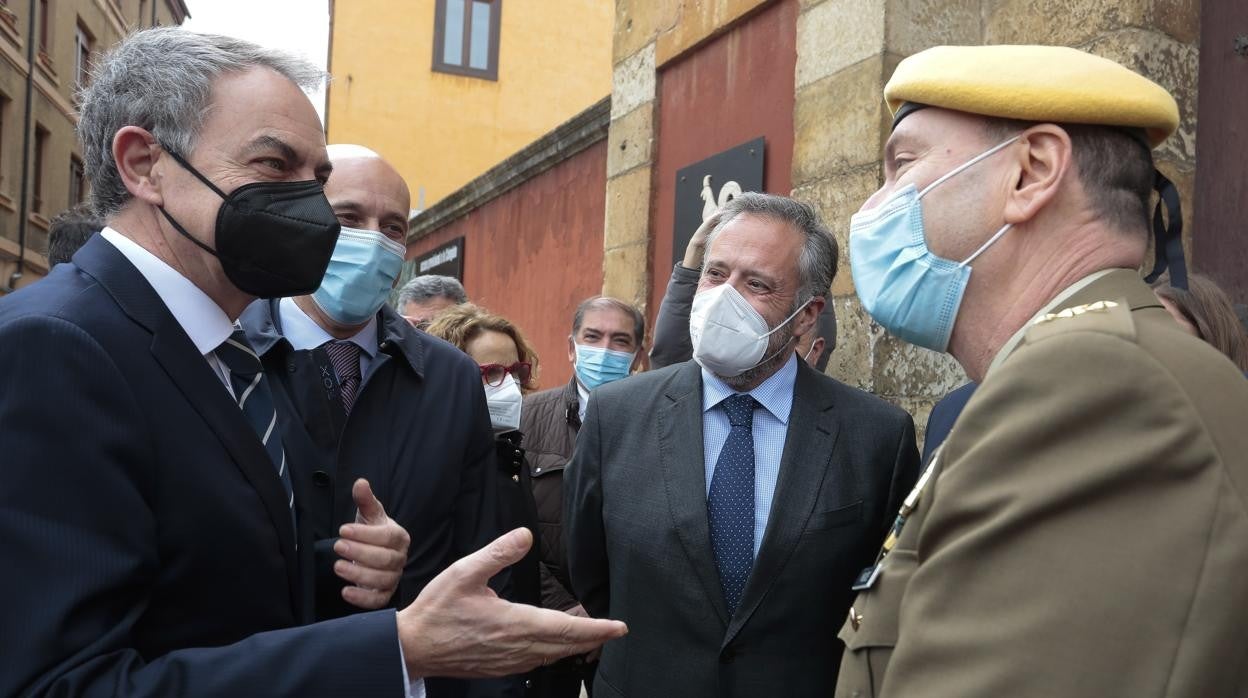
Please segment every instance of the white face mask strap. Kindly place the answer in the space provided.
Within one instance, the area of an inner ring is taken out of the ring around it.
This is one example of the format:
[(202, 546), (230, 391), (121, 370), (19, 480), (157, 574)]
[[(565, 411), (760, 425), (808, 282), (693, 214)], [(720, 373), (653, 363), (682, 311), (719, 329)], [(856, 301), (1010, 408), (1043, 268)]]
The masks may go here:
[(933, 189), (977, 163), (987, 158), (1018, 140), (1019, 136), (1015, 135), (980, 154), (934, 181), (926, 187), (919, 193), (918, 198), (922, 198)]
[(815, 296), (811, 296), (788, 317), (769, 331), (759, 336), (761, 338), (765, 338), (776, 332), (778, 330), (783, 327), (807, 307), (813, 300)]
[(1008, 223), (1003, 226), (979, 248), (958, 266), (964, 266), (968, 265), (995, 243), (1013, 226)]

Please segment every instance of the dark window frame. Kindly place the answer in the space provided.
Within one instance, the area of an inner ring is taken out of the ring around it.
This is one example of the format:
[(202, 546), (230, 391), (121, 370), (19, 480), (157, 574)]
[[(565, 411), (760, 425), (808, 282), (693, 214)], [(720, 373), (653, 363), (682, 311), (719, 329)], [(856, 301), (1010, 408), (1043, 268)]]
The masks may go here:
[(478, 0), (463, 0), (465, 7), (463, 36), (461, 52), (462, 66), (444, 62), (445, 23), (447, 10), (446, 0), (436, 0), (433, 49), (433, 71), (494, 81), (498, 81), (499, 52), (501, 27), (502, 0), (487, 0), (491, 6), (490, 26), (488, 32), (487, 69), (477, 69), (467, 66), (471, 50), (472, 4)]
[(37, 124), (35, 128), (33, 161), (32, 165), (31, 212), (42, 215), (45, 202), (43, 195), (44, 191), (43, 182), (45, 173), (47, 142), (51, 133), (41, 125)]
[[(0, 91), (0, 163), (4, 163), (6, 127), (11, 99), (4, 93)], [(0, 166), (0, 191), (4, 191), (5, 175), (4, 168)]]
[(50, 28), (50, 24), (52, 13), (51, 4), (52, 0), (40, 0), (38, 4), (37, 10), (39, 14), (39, 40), (38, 49), (46, 56), (50, 56), (52, 52), (52, 45), (51, 45), (53, 33)]
[(70, 177), (68, 197), (68, 206), (71, 208), (86, 201), (86, 190), (87, 184), (85, 174), (85, 165), (81, 159), (75, 154), (71, 154), (70, 159)]
[(96, 39), (80, 19), (77, 23), (75, 29), (75, 69), (74, 84), (76, 89), (83, 89), (89, 84), (91, 67), (95, 50)]

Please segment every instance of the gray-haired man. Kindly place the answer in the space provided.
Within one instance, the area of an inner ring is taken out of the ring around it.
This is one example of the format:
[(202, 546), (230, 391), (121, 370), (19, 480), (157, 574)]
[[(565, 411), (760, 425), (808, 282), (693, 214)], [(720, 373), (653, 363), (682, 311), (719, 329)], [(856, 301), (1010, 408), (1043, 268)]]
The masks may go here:
[(426, 329), (435, 317), (447, 308), (468, 302), (467, 294), (462, 284), (453, 277), (438, 275), (423, 275), (412, 278), (400, 290), (397, 303), (399, 314), (415, 327), (422, 330)]
[[(94, 205), (109, 226), (41, 282), (0, 300), (0, 428), (0, 566), (11, 573), (2, 576), (0, 695), (202, 695), (403, 696), (407, 678), (512, 674), (564, 655), (584, 652), (625, 629), (501, 601), (485, 585), (487, 578), (524, 555), (528, 532), (513, 532), (435, 577), (413, 604), (298, 628), (302, 615), (297, 509), (267, 381), (235, 320), (252, 299), (309, 293), (319, 286), (340, 228), (321, 188), (330, 168), (319, 118), (300, 88), (320, 82), (320, 72), (305, 63), (237, 40), (157, 28), (129, 36), (99, 62), (82, 103), (80, 129)], [(395, 525), (345, 526), (342, 535), (385, 546)], [(61, 432), (64, 423), (76, 425), (71, 439)]]
[(730, 201), (710, 236), (690, 323), (694, 360), (598, 387), (593, 395), (565, 476), (565, 535), (572, 589), (590, 615), (625, 620), (631, 631), (626, 645), (605, 646), (594, 685), (597, 693), (614, 696), (810, 696), (828, 692), (835, 684), (842, 646), (828, 626), (850, 607), (852, 579), (869, 563), (917, 472), (918, 461), (912, 421), (904, 411), (819, 373), (794, 354), (796, 338), (813, 330), (836, 268), (837, 245), (809, 206), (784, 197), (751, 193)]

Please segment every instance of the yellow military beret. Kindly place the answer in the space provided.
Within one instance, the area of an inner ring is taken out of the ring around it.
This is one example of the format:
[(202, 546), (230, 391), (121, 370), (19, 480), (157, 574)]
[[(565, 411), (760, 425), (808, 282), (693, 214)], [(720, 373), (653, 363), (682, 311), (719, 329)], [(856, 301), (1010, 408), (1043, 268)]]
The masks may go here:
[(890, 110), (895, 117), (905, 104), (932, 106), (986, 116), (1030, 121), (1100, 125), (1144, 129), (1151, 146), (1156, 147), (1177, 129), (1179, 117), (1176, 101), (1162, 86), (1113, 61), (1068, 47), (1029, 45), (987, 45), (983, 46), (943, 46), (927, 49), (902, 60), (883, 91)]

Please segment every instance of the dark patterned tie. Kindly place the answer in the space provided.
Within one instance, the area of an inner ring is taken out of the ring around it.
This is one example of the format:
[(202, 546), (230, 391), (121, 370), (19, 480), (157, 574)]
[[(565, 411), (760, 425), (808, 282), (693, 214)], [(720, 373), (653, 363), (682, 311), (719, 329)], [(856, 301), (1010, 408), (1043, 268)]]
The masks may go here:
[(731, 429), (716, 462), (707, 504), (711, 540), (725, 601), (730, 614), (735, 614), (751, 571), (754, 558), (755, 492), (755, 459), (752, 429), (752, 414), (758, 403), (749, 394), (737, 394), (719, 403), (729, 417)]
[(229, 370), (234, 396), (247, 420), (261, 440), (276, 469), (286, 495), (292, 518), (292, 525), (295, 521), (293, 502), (294, 497), (290, 475), (281, 441), (273, 399), (268, 383), (264, 379), (262, 364), (246, 338), (245, 332), (241, 329), (236, 329), (231, 336), (215, 350), (215, 355)]
[(350, 341), (331, 341), (323, 345), (334, 367), (340, 387), (340, 397), (345, 414), (349, 414), (359, 389), (361, 380), (360, 360), (361, 350), (358, 345)]

